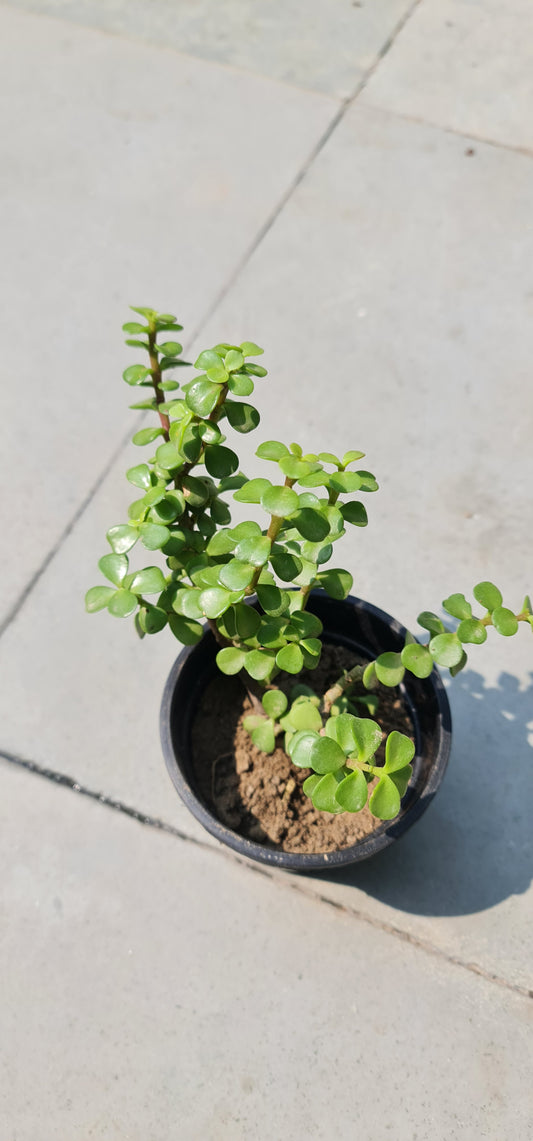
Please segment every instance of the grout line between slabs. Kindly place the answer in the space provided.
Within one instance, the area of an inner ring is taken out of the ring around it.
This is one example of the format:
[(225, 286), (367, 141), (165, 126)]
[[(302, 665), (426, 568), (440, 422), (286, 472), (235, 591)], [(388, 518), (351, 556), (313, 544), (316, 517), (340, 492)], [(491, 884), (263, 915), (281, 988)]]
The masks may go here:
[(82, 785), (70, 776), (48, 768), (4, 750), (0, 750), (0, 758), (6, 762), (88, 798), (157, 831), (161, 831), (198, 848), (246, 868), (250, 872), (261, 875), (285, 890), (292, 890), (316, 903), (323, 904), (343, 914), (402, 941), (435, 958), (475, 975), (492, 984), (526, 998), (533, 999), (533, 990), (512, 982), (483, 968), (475, 962), (468, 962), (439, 948), (429, 940), (412, 934), (385, 920), (378, 919), (355, 907), (341, 903), (307, 887), (303, 881), (273, 873), (266, 868), (240, 857), (222, 845), (217, 846), (187, 834), (169, 823), (133, 808), (116, 799)]

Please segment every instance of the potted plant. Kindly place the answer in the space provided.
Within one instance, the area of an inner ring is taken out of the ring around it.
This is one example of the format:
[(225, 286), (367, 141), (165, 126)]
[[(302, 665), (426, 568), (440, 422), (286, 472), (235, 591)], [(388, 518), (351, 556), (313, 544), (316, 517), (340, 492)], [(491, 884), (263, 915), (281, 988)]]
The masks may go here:
[[(445, 625), (435, 612), (423, 611), (417, 619), (427, 635), (424, 645), (394, 619), (351, 595), (352, 574), (329, 563), (347, 527), (367, 525), (367, 511), (360, 498), (378, 489), (374, 475), (359, 467), (362, 451), (306, 453), (300, 444), (269, 440), (260, 444), (255, 454), (271, 467), (248, 480), (222, 429), (245, 434), (257, 428), (260, 414), (248, 399), (266, 371), (257, 361), (264, 351), (253, 342), (220, 343), (198, 355), (195, 375), (180, 388), (171, 373), (186, 365), (177, 336), (182, 328), (172, 315), (134, 307), (141, 320), (125, 323), (126, 343), (147, 353), (147, 363), (129, 365), (122, 376), (130, 387), (150, 389), (149, 396), (130, 407), (156, 413), (156, 424), (136, 431), (133, 444), (150, 448), (150, 456), (125, 473), (138, 492), (124, 522), (106, 532), (111, 550), (98, 563), (109, 584), (92, 587), (85, 597), (88, 612), (105, 609), (117, 617), (133, 616), (140, 638), (167, 628), (185, 647), (171, 672), (161, 706), (161, 732), (167, 767), (184, 801), (212, 834), (254, 859), (296, 869), (319, 868), (362, 859), (393, 841), (423, 812), (442, 779), (449, 755), (451, 726), (448, 703), (437, 665), (456, 675), (468, 661), (465, 646), (483, 644), (490, 626), (503, 637), (514, 635), (523, 622), (533, 627), (532, 606), (527, 596), (518, 614), (504, 605), (500, 589), (486, 581), (473, 588), (478, 614), (462, 593), (453, 593), (442, 604), (453, 623)], [(129, 554), (136, 544), (163, 556), (165, 564), (130, 569)], [(248, 507), (252, 517), (233, 525), (227, 496)]]

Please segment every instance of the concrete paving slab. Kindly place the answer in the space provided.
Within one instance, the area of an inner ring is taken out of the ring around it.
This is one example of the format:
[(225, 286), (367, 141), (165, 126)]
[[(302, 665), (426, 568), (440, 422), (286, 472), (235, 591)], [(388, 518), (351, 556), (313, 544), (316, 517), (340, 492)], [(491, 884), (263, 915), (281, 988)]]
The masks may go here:
[(362, 96), (362, 102), (511, 147), (533, 150), (533, 128), (531, 122), (531, 108), (533, 97), (533, 22), (529, 0), (510, 0), (505, 5), (493, 0), (475, 0), (466, 4), (458, 0), (434, 0), (418, 6), (396, 40), (385, 60), (379, 65)]
[(143, 828), (47, 782), (1, 766), (2, 929), (2, 976), (6, 994), (2, 1022), (2, 1119), (12, 1141), (60, 1141), (73, 1136), (115, 1141), (165, 1141), (174, 1134), (186, 1141), (271, 1141), (272, 1137), (352, 1140), (355, 1134), (383, 1141), (432, 1137), (437, 1141), (471, 1138), (529, 1137), (533, 1123), (528, 1077), (529, 1001), (337, 911), (205, 850)]
[(128, 318), (127, 303), (163, 306), (171, 295), (179, 305), (179, 317), (190, 331), (202, 318), (337, 111), (336, 101), (181, 55), (1, 6), (0, 11), (0, 67), (2, 75), (2, 180), (1, 197), (5, 384), (3, 389), (4, 469), (13, 473), (16, 504), (4, 497), (2, 531), (9, 539), (3, 560), (0, 618), (5, 616), (95, 482), (125, 430), (127, 402), (118, 379), (134, 351), (123, 349), (119, 326)]
[(381, 0), (379, 6), (364, 0), (265, 0), (153, 0), (82, 0), (14, 0), (15, 5), (31, 11), (58, 16), (80, 24), (101, 28), (121, 36), (132, 37), (272, 77), (293, 84), (343, 97), (350, 96), (399, 22), (412, 7), (412, 0)]

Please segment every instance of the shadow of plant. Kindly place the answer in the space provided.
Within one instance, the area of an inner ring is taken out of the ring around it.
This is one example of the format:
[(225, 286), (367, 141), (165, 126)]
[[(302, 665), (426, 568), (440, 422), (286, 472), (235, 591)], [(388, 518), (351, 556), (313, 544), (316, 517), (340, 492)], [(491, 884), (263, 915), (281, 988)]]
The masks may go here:
[(496, 686), (487, 686), (482, 676), (469, 669), (454, 680), (452, 702), (453, 750), (444, 782), (428, 811), (402, 839), (368, 861), (337, 872), (318, 873), (319, 878), (355, 886), (398, 910), (430, 916), (462, 915), (485, 910), (511, 895), (527, 891), (533, 872), (533, 836), (531, 813), (533, 786), (533, 672), (524, 686), (512, 674), (501, 673)]

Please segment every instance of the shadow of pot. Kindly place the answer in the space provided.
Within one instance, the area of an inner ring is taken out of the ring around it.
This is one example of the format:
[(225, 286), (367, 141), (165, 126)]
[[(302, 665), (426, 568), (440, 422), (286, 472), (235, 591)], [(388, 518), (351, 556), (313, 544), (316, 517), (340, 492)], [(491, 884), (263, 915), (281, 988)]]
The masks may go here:
[[(436, 667), (428, 678), (418, 679), (408, 672), (399, 690), (413, 724), (416, 753), (413, 762), (413, 774), (398, 815), (393, 821), (377, 822), (375, 831), (348, 847), (325, 853), (301, 853), (285, 852), (245, 838), (223, 824), (199, 794), (191, 742), (191, 730), (202, 692), (218, 671), (215, 659), (218, 647), (208, 627), (197, 646), (184, 648), (174, 664), (164, 690), (160, 715), (161, 742), (168, 771), (175, 787), (186, 806), (211, 835), (240, 854), (260, 863), (297, 872), (318, 871), (353, 864), (373, 856), (401, 837), (420, 817), (427, 808), (441, 783), (447, 766), (451, 744), (451, 715), (446, 691)], [(324, 627), (322, 639), (325, 643), (340, 645), (366, 658), (374, 658), (384, 651), (402, 651), (407, 631), (400, 623), (373, 605), (351, 596), (343, 601), (334, 600), (321, 591), (313, 591), (306, 608), (319, 617)]]

